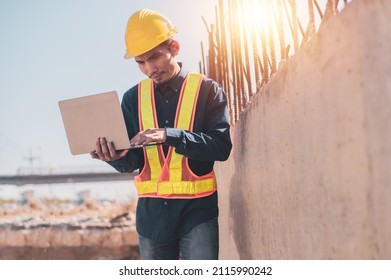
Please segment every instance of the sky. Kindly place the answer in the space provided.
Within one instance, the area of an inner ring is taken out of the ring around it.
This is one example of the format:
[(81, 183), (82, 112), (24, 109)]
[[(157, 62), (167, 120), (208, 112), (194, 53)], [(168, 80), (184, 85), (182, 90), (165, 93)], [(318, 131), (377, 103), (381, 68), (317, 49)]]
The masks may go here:
[(198, 64), (201, 59), (201, 40), (207, 47), (207, 32), (201, 16), (210, 24), (214, 19), (214, 7), (218, 0), (181, 1), (177, 0), (147, 0), (143, 1), (127, 0), (104, 1), (100, 0), (34, 0), (1, 0), (0, 6), (0, 175), (12, 175), (18, 173), (29, 173), (31, 169), (29, 158), (34, 158), (32, 166), (34, 170), (69, 170), (82, 168), (91, 169), (108, 167), (104, 163), (91, 159), (89, 155), (72, 156), (70, 152), (57, 101), (93, 94), (116, 90), (121, 100), (124, 92), (144, 78), (133, 59), (129, 60), (123, 59), (125, 49), (124, 36), (127, 20), (132, 13), (142, 8), (149, 8), (160, 12), (167, 16), (179, 30), (176, 39), (182, 44), (178, 60), (183, 62), (190, 71), (198, 71)]

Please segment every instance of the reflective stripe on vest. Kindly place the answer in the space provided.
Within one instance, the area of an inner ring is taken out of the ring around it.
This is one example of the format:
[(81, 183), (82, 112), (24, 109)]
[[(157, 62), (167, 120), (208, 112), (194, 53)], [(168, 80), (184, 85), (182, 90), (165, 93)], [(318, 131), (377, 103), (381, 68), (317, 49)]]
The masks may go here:
[[(195, 175), (190, 169), (188, 163), (188, 158), (176, 153), (170, 146), (166, 158), (161, 145), (158, 146), (150, 146), (144, 147), (144, 166), (139, 175), (133, 179), (140, 197), (190, 198), (195, 198), (209, 195), (215, 191), (217, 187), (214, 172), (201, 176)], [(193, 127), (195, 110), (202, 78), (202, 74), (189, 74), (184, 81), (179, 98), (174, 127), (186, 130), (192, 131)], [(154, 88), (152, 79), (145, 79), (139, 85), (139, 119), (140, 131), (150, 128), (158, 127), (154, 96)]]

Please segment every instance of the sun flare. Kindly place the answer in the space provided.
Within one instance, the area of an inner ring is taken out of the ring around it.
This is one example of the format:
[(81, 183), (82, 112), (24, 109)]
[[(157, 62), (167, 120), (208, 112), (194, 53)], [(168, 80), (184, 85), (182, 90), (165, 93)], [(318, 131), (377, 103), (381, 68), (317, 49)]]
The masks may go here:
[(242, 7), (242, 19), (243, 23), (247, 28), (254, 29), (259, 29), (264, 31), (268, 30), (271, 23), (272, 17), (270, 9), (270, 4), (268, 4), (266, 0), (248, 1), (247, 4)]

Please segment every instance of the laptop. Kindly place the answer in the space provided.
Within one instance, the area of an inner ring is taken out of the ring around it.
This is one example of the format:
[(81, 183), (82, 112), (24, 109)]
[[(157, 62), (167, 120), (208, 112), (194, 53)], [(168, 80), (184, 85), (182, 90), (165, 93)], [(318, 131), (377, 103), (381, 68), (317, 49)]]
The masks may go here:
[(113, 142), (114, 146), (116, 150), (129, 149), (130, 145), (125, 123), (118, 96), (116, 91), (97, 94), (59, 101), (59, 105), (64, 126), (71, 154), (75, 155), (86, 154), (95, 150), (97, 137), (105, 137), (108, 142)]

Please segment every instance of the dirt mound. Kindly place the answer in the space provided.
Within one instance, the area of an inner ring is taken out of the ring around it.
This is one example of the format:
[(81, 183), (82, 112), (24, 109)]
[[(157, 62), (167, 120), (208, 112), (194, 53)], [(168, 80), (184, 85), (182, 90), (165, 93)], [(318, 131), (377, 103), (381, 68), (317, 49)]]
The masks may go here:
[(86, 198), (80, 203), (74, 203), (67, 201), (41, 201), (30, 197), (24, 203), (6, 202), (0, 203), (0, 259), (138, 259), (138, 238), (135, 228), (135, 208), (136, 202), (120, 203), (105, 201), (96, 201)]

